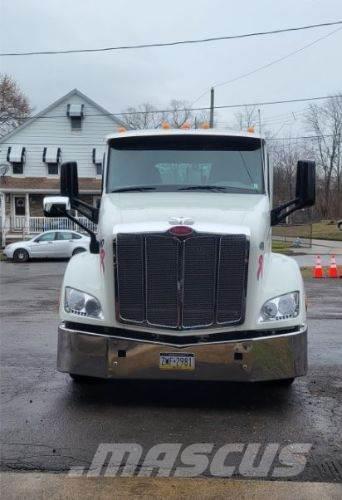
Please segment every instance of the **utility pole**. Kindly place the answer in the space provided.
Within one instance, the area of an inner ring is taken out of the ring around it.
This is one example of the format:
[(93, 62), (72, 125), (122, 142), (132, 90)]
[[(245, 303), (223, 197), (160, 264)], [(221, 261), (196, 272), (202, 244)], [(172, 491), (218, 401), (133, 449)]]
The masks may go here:
[(210, 114), (209, 127), (212, 128), (214, 127), (214, 87), (212, 87), (210, 93)]

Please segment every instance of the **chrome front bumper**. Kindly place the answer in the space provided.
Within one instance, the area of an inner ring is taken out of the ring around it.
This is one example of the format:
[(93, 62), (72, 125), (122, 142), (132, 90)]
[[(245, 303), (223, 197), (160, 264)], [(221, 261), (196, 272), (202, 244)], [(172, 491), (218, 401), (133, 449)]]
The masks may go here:
[[(173, 345), (157, 342), (150, 342), (100, 333), (94, 333), (83, 330), (69, 328), (62, 322), (59, 327), (57, 367), (59, 371), (94, 377), (121, 379), (159, 379), (245, 381), (263, 381), (290, 378), (305, 375), (307, 370), (307, 330), (304, 326), (294, 332), (269, 335), (262, 337), (243, 339), (244, 332), (236, 332), (236, 336), (242, 335), (241, 339), (228, 341), (197, 343), (185, 346)], [(161, 352), (191, 353), (195, 354), (195, 371), (159, 370), (159, 356)]]

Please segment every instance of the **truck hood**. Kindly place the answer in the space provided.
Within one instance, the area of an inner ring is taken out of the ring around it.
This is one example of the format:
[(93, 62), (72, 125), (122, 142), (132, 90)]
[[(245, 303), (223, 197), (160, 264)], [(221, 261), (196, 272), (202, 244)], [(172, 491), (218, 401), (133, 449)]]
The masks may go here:
[(239, 233), (250, 234), (255, 230), (265, 230), (269, 223), (269, 204), (268, 197), (264, 195), (215, 193), (167, 193), (163, 192), (157, 193), (120, 193), (104, 195), (101, 205), (101, 214), (100, 219), (103, 225), (98, 229), (102, 234), (126, 232), (166, 231), (171, 225), (180, 224), (176, 219), (183, 218), (183, 223), (192, 227), (195, 231), (200, 231), (222, 233)]

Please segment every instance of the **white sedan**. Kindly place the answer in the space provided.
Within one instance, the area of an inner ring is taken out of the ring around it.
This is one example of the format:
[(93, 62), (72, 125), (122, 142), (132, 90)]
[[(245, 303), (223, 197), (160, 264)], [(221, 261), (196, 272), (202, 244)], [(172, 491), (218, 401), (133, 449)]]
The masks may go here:
[(32, 258), (70, 258), (72, 255), (89, 250), (89, 246), (90, 238), (75, 231), (67, 230), (56, 230), (52, 231), (46, 231), (29, 240), (21, 241), (9, 244), (5, 247), (4, 252), (5, 256), (17, 262), (25, 262)]

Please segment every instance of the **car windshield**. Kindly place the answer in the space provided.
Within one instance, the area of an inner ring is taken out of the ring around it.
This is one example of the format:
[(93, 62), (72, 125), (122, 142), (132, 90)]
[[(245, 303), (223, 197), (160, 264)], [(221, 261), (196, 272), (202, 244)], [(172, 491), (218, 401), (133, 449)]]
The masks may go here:
[(245, 137), (190, 135), (172, 135), (168, 136), (143, 136), (114, 139), (111, 143), (107, 175), (107, 192), (178, 191), (192, 191), (241, 193), (252, 193), (259, 194), (264, 192), (262, 146), (260, 139)]

